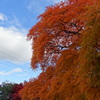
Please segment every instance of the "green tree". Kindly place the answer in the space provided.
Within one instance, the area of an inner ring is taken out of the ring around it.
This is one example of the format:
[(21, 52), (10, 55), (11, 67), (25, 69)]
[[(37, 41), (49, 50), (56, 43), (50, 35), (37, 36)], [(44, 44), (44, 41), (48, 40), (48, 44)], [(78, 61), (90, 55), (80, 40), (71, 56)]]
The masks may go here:
[(14, 83), (11, 83), (7, 81), (3, 82), (2, 83), (0, 86), (0, 100), (9, 100), (9, 92), (10, 94), (12, 87), (13, 89)]

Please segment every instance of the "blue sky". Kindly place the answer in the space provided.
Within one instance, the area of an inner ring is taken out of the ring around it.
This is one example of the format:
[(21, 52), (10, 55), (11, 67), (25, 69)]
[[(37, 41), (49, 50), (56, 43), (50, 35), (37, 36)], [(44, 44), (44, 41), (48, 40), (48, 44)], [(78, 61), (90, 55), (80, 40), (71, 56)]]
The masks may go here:
[(27, 82), (30, 78), (37, 77), (41, 71), (42, 70), (32, 70), (30, 65), (30, 61), (32, 54), (31, 45), (31, 41), (26, 41), (26, 36), (28, 32), (28, 31), (32, 26), (36, 24), (37, 20), (37, 16), (45, 11), (46, 6), (48, 6), (56, 3), (62, 1), (60, 0), (1, 0), (0, 3), (0, 83), (6, 80), (10, 81), (11, 82), (19, 83), (24, 81), (26, 80)]

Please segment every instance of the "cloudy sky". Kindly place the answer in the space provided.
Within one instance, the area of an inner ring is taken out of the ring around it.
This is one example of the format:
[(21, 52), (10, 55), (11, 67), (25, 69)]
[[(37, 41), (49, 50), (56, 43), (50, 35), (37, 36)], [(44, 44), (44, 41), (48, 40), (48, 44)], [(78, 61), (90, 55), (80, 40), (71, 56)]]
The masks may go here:
[(45, 11), (46, 6), (48, 6), (59, 2), (62, 0), (1, 0), (0, 3), (0, 83), (6, 80), (13, 82), (19, 83), (24, 81), (26, 80), (27, 82), (30, 78), (38, 76), (41, 71), (39, 70), (32, 70), (30, 67), (30, 61), (32, 53), (31, 52), (31, 41), (26, 41), (26, 36), (28, 32), (28, 31), (32, 26), (36, 24), (37, 20), (37, 16)]

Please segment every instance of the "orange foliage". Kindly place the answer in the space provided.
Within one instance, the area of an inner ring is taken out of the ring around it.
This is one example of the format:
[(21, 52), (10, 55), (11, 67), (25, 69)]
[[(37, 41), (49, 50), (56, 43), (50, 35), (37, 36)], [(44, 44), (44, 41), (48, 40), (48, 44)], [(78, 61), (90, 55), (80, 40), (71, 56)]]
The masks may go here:
[(54, 75), (54, 68), (50, 66), (46, 69), (46, 71), (41, 73), (39, 77), (36, 79), (32, 79), (27, 83), (26, 83), (24, 88), (20, 91), (20, 94), (22, 98), (22, 100), (38, 100), (42, 99), (43, 100), (47, 100), (46, 97), (47, 93), (50, 91), (51, 87), (51, 80)]
[(25, 85), (25, 86), (21, 91), (20, 93), (22, 97), (22, 100), (99, 100), (100, 98), (100, 44), (100, 0), (66, 0), (63, 2), (59, 3), (52, 6), (47, 7), (46, 11), (38, 17), (39, 19), (38, 23), (32, 27), (30, 31), (29, 30), (28, 38), (33, 40), (33, 44), (32, 42), (33, 55), (31, 61), (31, 65), (33, 69), (37, 68), (39, 64), (43, 71), (39, 76), (37, 79), (33, 79)]

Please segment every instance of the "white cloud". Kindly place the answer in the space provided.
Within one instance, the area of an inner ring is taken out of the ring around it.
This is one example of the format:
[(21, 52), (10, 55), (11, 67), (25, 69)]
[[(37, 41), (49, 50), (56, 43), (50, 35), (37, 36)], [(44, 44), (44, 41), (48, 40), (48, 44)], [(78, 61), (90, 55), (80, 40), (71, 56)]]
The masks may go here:
[(31, 43), (30, 41), (26, 41), (26, 36), (21, 35), (24, 33), (20, 31), (16, 28), (14, 27), (7, 28), (1, 27), (0, 28), (0, 58), (1, 60), (5, 60), (10, 61), (14, 63), (22, 63), (30, 61), (32, 53), (31, 52)]
[(59, 3), (57, 2), (66, 1), (64, 0), (51, 0), (55, 3)]
[(21, 23), (22, 23), (14, 14), (11, 19), (10, 17), (8, 23), (10, 26), (14, 26), (21, 29), (22, 27)]
[(26, 74), (20, 74), (16, 76), (23, 77), (29, 75), (25, 73)]
[(0, 20), (3, 21), (7, 20), (7, 18), (4, 14), (0, 13)]
[(0, 75), (8, 75), (18, 72), (22, 72), (22, 69), (21, 68), (18, 68), (14, 69), (8, 72), (0, 71)]
[(49, 2), (58, 3), (62, 1), (66, 1), (64, 0), (46, 0)]

